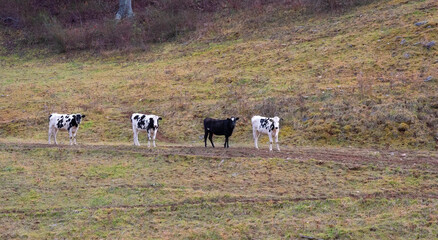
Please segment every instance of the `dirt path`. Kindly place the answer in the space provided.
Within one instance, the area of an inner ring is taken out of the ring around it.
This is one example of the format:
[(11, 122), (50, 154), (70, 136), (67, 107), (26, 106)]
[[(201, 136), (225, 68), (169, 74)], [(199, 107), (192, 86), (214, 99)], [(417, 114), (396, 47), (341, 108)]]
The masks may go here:
[(52, 145), (37, 143), (0, 143), (0, 150), (28, 150), (42, 148), (50, 148), (79, 150), (114, 151), (140, 153), (146, 155), (170, 155), (199, 156), (222, 159), (237, 158), (241, 157), (250, 158), (277, 158), (289, 160), (306, 160), (313, 159), (321, 162), (328, 161), (338, 162), (349, 165), (353, 170), (358, 166), (371, 164), (375, 166), (394, 166), (406, 169), (419, 169), (429, 172), (438, 172), (438, 153), (434, 152), (405, 150), (401, 151), (363, 149), (351, 148), (335, 148), (303, 147), (295, 147), (292, 149), (285, 149), (280, 152), (275, 151), (270, 153), (268, 150), (255, 150), (254, 148), (242, 147), (236, 147), (227, 149), (219, 148), (210, 148), (176, 145), (171, 146), (169, 145), (156, 148), (148, 148), (144, 146), (138, 147), (126, 145), (80, 145), (76, 146), (62, 145)]

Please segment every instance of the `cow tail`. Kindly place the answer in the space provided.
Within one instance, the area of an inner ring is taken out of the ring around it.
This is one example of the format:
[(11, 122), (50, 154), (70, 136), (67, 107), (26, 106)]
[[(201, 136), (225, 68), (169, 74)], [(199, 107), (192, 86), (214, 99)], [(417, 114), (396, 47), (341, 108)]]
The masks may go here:
[(52, 116), (52, 114), (51, 114), (48, 119), (49, 119), (49, 121)]

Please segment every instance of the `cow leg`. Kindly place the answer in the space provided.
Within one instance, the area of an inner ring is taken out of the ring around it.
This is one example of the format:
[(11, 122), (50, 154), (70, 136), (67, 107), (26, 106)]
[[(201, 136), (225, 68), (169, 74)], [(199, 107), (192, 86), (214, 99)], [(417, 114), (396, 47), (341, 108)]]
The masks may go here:
[(228, 136), (225, 136), (225, 139), (224, 148), (227, 148)]
[(70, 145), (73, 145), (72, 140), (72, 136), (73, 138), (72, 133), (72, 129), (69, 129), (68, 131), (69, 135)]
[(153, 147), (156, 147), (155, 138), (156, 140), (157, 129), (154, 130), (153, 141)]
[(280, 151), (278, 139), (279, 131), (277, 130), (276, 132), (275, 139), (277, 147), (277, 150)]
[(51, 137), (53, 133), (51, 132), (53, 132), (51, 127), (49, 125), (48, 136), (48, 144), (51, 144)]
[(209, 134), (209, 139), (213, 148), (214, 148), (213, 139), (213, 134), (211, 131)]
[(74, 130), (72, 130), (72, 139), (73, 145), (76, 145), (75, 135), (76, 131)]
[(260, 149), (258, 147), (258, 134), (256, 129), (253, 129), (253, 135), (255, 147), (256, 149)]
[(137, 145), (138, 138), (137, 140), (138, 136), (138, 132), (134, 129), (133, 130), (133, 137), (134, 145), (137, 146), (138, 144)]
[(139, 135), (140, 131), (136, 130), (136, 145), (139, 146), (140, 146), (139, 139)]
[(57, 138), (58, 129), (55, 128), (53, 129), (54, 133), (53, 133), (55, 144), (58, 145), (57, 139), (56, 136)]
[(138, 132), (139, 132), (133, 125), (133, 136), (134, 144), (135, 146), (139, 146), (140, 145), (138, 139)]
[(137, 131), (136, 129), (135, 136), (135, 145), (140, 146), (139, 139), (139, 135), (138, 135), (140, 131)]
[(73, 135), (74, 145), (77, 145), (76, 139), (76, 135), (78, 131), (78, 127), (74, 132)]
[(268, 132), (269, 140), (269, 150), (272, 151), (272, 147), (273, 141), (272, 136), (272, 132), (270, 132), (269, 134)]
[(149, 129), (148, 131), (147, 129), (148, 139), (148, 147), (150, 147), (151, 134)]
[(204, 140), (205, 146), (206, 148), (207, 146), (207, 140), (208, 134), (209, 134), (207, 130), (205, 130)]

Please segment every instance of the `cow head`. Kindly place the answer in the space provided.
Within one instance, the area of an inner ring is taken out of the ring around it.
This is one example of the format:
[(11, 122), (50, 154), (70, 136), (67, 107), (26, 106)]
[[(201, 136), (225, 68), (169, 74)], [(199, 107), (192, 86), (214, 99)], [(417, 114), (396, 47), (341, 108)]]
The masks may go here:
[(149, 124), (151, 127), (152, 125), (154, 129), (157, 129), (159, 126), (159, 120), (162, 120), (162, 118), (158, 116), (153, 116), (155, 117), (151, 117), (149, 120)]
[(85, 115), (78, 114), (74, 114), (73, 117), (78, 125), (81, 123), (82, 118), (85, 118)]
[(232, 118), (227, 118), (229, 126), (230, 126), (233, 130), (236, 124), (237, 120), (239, 120), (239, 117), (230, 117)]
[(277, 116), (276, 116), (273, 118), (268, 119), (273, 123), (274, 129), (279, 129), (280, 126), (279, 121), (280, 123), (280, 118)]

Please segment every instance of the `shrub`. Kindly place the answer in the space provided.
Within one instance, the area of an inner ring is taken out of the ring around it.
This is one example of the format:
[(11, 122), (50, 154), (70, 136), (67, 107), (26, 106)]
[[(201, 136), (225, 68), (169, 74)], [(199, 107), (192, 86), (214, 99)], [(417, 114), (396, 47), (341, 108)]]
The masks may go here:
[(270, 97), (265, 99), (264, 99), (262, 103), (256, 108), (256, 112), (258, 112), (263, 116), (272, 117), (278, 115), (278, 106), (275, 99)]
[(52, 43), (59, 52), (87, 49), (106, 49), (144, 46), (147, 42), (160, 42), (172, 40), (184, 33), (195, 30), (197, 26), (202, 26), (205, 19), (213, 14), (209, 13), (226, 10), (260, 9), (264, 6), (275, 4), (279, 7), (283, 6), (287, 8), (304, 8), (312, 12), (345, 8), (369, 2), (372, 0), (351, 0), (347, 1), (333, 0), (233, 0), (166, 0), (162, 1), (140, 0), (133, 2), (136, 15), (134, 22), (124, 21), (116, 25), (109, 19), (113, 19), (117, 8), (117, 1), (78, 1), (56, 0), (0, 0), (0, 19), (11, 18), (15, 21), (14, 27), (22, 28), (28, 32), (25, 43), (37, 43), (44, 41)]
[(56, 47), (59, 52), (66, 52), (67, 48), (67, 36), (66, 32), (59, 22), (58, 22), (55, 17), (44, 23), (44, 25), (48, 34), (48, 40), (52, 40)]
[(196, 30), (196, 15), (192, 12), (188, 10), (178, 11), (163, 11), (154, 7), (153, 9), (147, 9), (145, 13), (141, 17), (141, 26), (144, 30), (144, 37), (146, 41), (151, 42), (162, 42), (174, 39), (179, 35), (186, 32)]
[(409, 125), (405, 123), (400, 123), (397, 129), (398, 131), (403, 132), (407, 131), (409, 129)]

